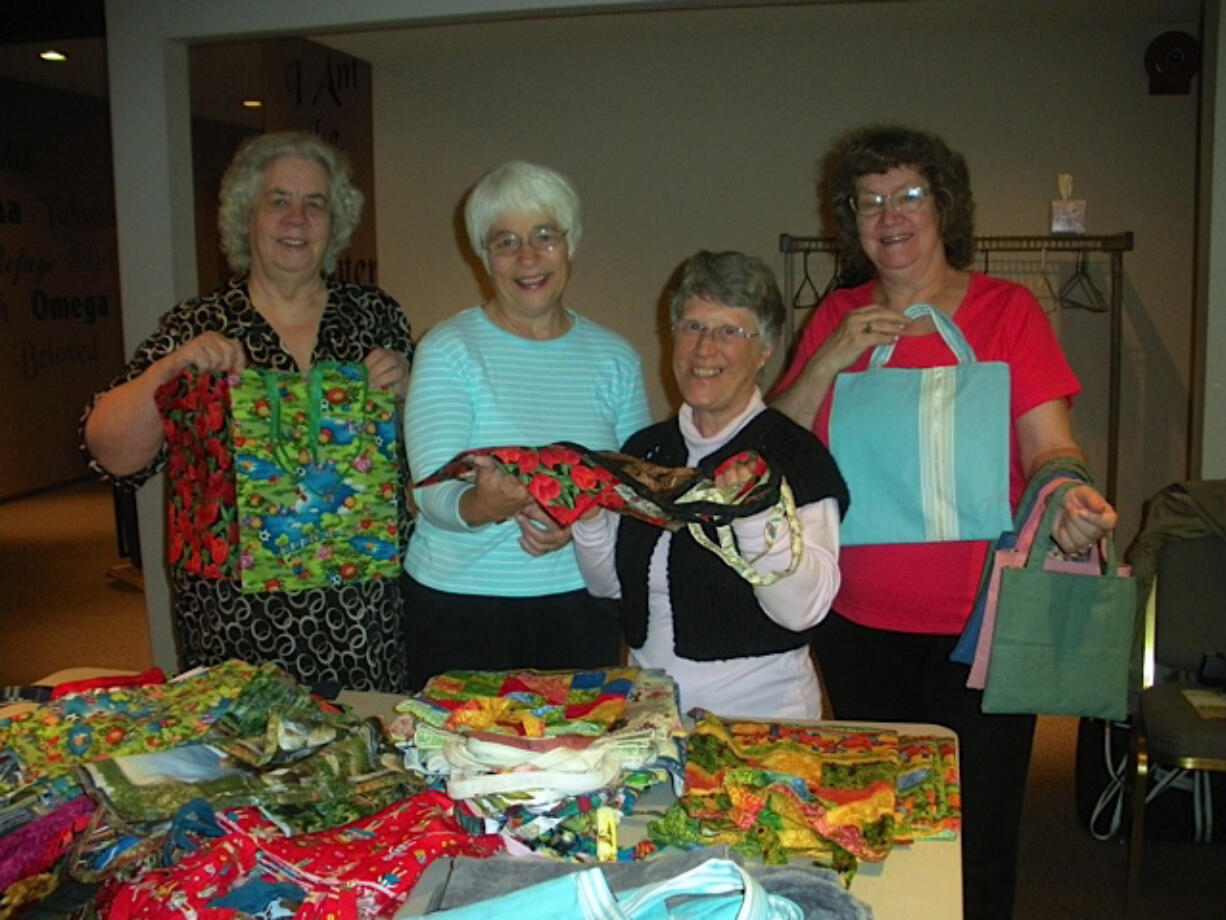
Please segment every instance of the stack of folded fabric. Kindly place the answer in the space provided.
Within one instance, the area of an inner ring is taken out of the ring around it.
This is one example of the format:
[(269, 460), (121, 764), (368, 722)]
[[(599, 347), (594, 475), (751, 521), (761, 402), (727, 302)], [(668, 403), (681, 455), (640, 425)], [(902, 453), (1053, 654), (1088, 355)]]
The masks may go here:
[(649, 824), (650, 839), (657, 844), (687, 847), (723, 843), (777, 865), (796, 855), (809, 856), (842, 872), (849, 881), (859, 860), (883, 861), (895, 843), (956, 833), (957, 781), (954, 742), (937, 739), (901, 739), (897, 732), (853, 727), (724, 720), (703, 712), (689, 740), (684, 793), (662, 818)]
[(676, 685), (664, 672), (627, 668), (601, 670), (567, 671), (446, 672), (432, 678), (420, 694), (397, 705), (397, 709), (410, 717), (405, 762), (446, 786), (449, 796), (461, 801), (474, 829), (503, 833), (533, 849), (571, 858), (615, 858), (617, 814), (629, 813), (643, 788), (665, 780), (680, 784), (684, 730), (678, 711)]

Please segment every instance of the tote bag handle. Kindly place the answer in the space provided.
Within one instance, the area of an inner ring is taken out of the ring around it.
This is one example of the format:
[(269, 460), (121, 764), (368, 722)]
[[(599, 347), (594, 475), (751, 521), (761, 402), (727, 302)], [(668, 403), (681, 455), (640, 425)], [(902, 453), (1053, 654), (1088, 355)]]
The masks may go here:
[[(1050, 494), (1034, 541), (1028, 548), (1026, 568), (1038, 570), (1043, 569), (1048, 553), (1053, 549), (1059, 549), (1051, 534), (1051, 529), (1062, 506), (1065, 496), (1069, 490), (1086, 483), (1075, 481), (1063, 482)], [(1119, 571), (1117, 551), (1113, 532), (1108, 532), (1100, 543), (1098, 548), (1105, 567), (1102, 575), (1109, 577), (1119, 577)]]
[[(956, 357), (959, 364), (970, 364), (977, 363), (977, 359), (972, 349), (959, 328), (943, 311), (928, 303), (917, 303), (906, 308), (903, 312), (908, 319), (915, 319), (925, 315), (931, 317), (939, 334)], [(893, 355), (896, 343), (892, 342), (874, 348), (867, 368), (871, 370), (883, 368)]]

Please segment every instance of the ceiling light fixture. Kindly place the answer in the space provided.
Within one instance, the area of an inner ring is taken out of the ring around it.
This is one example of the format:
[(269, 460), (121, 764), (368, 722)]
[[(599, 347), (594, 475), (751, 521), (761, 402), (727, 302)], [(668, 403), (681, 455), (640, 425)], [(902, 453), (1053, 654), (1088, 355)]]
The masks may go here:
[(262, 108), (263, 104), (261, 99), (255, 98), (248, 98), (241, 101), (244, 108), (255, 109)]
[(40, 52), (39, 56), (42, 60), (52, 62), (63, 62), (67, 60), (67, 55), (53, 49), (49, 49), (44, 51)]

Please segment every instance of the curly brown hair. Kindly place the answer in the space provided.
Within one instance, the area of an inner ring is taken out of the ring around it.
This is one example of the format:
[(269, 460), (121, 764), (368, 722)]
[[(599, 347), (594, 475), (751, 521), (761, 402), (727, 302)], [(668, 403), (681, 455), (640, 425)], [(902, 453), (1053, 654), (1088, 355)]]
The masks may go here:
[(862, 278), (874, 278), (877, 272), (861, 248), (855, 213), (851, 205), (857, 182), (863, 176), (883, 173), (897, 167), (910, 167), (922, 174), (933, 192), (947, 261), (956, 268), (968, 267), (974, 259), (974, 201), (965, 159), (937, 135), (898, 125), (870, 125), (853, 130), (839, 139), (823, 161), (818, 193), (828, 217), (832, 218), (845, 274)]

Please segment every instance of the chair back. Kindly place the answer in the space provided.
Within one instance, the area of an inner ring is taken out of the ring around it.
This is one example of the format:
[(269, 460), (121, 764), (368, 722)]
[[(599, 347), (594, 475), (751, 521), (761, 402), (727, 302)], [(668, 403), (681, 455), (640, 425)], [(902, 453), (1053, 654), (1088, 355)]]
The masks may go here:
[(1195, 676), (1205, 654), (1218, 653), (1226, 654), (1226, 539), (1214, 532), (1202, 536), (1173, 540), (1163, 545), (1158, 556), (1156, 586), (1156, 615), (1153, 637), (1153, 660), (1159, 669), (1177, 669)]

